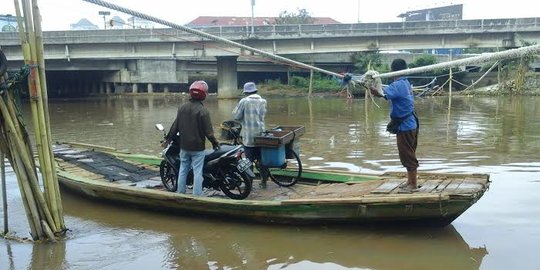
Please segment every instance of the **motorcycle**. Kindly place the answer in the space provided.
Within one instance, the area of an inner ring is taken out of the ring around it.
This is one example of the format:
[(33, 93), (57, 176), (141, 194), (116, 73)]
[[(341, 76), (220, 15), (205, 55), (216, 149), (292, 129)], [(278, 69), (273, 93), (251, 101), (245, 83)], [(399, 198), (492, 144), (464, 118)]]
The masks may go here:
[[(240, 145), (230, 145), (222, 144), (218, 150), (205, 150), (205, 155), (203, 169), (203, 187), (222, 191), (230, 198), (239, 200), (244, 199), (250, 194), (255, 176), (251, 169), (252, 163), (247, 159), (243, 157), (243, 147)], [(162, 152), (163, 159), (160, 164), (160, 176), (163, 184), (168, 191), (176, 191), (180, 164), (179, 154), (180, 148), (176, 140), (171, 140)], [(193, 185), (193, 172), (191, 169), (187, 178), (187, 185)], [(164, 132), (164, 139), (166, 136), (163, 125), (155, 124), (156, 129)]]

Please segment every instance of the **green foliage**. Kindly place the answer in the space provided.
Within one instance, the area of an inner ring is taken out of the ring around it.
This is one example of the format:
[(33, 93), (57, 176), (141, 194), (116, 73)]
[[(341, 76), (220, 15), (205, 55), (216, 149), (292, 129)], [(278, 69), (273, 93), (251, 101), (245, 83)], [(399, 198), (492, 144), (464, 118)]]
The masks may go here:
[[(313, 92), (328, 92), (337, 91), (341, 90), (337, 81), (329, 76), (323, 75), (319, 73), (314, 73), (313, 78), (313, 85), (312, 83)], [(302, 88), (308, 92), (310, 79), (308, 74), (308, 76), (291, 76), (289, 83), (292, 86)]]
[(437, 63), (437, 59), (434, 55), (430, 54), (426, 55), (424, 55), (418, 58), (417, 58), (412, 62), (408, 64), (408, 67), (411, 68), (419, 67), (424, 66), (435, 64)]
[(382, 63), (382, 58), (379, 52), (375, 51), (371, 51), (369, 52), (358, 52), (354, 53), (351, 57), (351, 61), (355, 64), (356, 72), (362, 74), (368, 71), (369, 69), (378, 71), (380, 73), (384, 73), (389, 71), (388, 65)]
[(291, 12), (285, 11), (280, 12), (279, 17), (275, 19), (275, 24), (313, 24), (314, 20), (306, 9), (302, 9), (298, 8), (296, 14), (295, 12)]

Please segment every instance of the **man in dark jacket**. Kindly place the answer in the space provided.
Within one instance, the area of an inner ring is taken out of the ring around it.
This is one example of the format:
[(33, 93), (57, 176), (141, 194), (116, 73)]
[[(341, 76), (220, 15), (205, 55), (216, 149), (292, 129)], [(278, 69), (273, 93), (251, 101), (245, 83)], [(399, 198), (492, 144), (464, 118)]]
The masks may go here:
[(208, 91), (208, 86), (206, 82), (202, 81), (196, 81), (191, 84), (189, 91), (191, 98), (188, 102), (184, 104), (178, 109), (177, 116), (171, 127), (167, 136), (167, 141), (171, 140), (175, 134), (179, 134), (180, 155), (181, 166), (180, 164), (177, 193), (186, 193), (186, 183), (188, 172), (192, 167), (194, 176), (193, 191), (193, 195), (198, 196), (202, 195), (204, 155), (206, 137), (211, 142), (214, 149), (219, 148), (219, 143), (215, 137), (208, 110), (204, 107), (202, 101), (206, 98)]

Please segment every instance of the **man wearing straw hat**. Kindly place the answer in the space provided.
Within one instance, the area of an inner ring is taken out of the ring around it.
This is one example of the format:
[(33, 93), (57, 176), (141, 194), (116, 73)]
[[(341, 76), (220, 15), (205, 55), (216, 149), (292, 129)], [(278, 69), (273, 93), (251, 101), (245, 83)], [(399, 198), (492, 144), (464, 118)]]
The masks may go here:
[[(255, 147), (255, 137), (266, 130), (265, 129), (266, 104), (267, 104), (266, 100), (257, 93), (257, 88), (255, 82), (248, 82), (244, 84), (243, 92), (247, 97), (242, 98), (232, 112), (233, 119), (241, 122), (242, 126), (241, 134), (246, 156), (250, 161), (260, 160), (260, 147)], [(262, 176), (261, 186), (264, 187), (266, 184), (267, 177)]]

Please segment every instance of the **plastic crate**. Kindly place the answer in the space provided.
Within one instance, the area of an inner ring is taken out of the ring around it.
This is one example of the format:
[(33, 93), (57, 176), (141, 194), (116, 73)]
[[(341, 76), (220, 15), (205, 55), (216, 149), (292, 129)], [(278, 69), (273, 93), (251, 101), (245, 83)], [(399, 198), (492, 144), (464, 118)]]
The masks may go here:
[(268, 167), (274, 167), (274, 168), (283, 166), (284, 163), (285, 165), (285, 145), (282, 145), (276, 148), (269, 148), (265, 147), (261, 148), (261, 162), (263, 166)]

